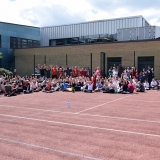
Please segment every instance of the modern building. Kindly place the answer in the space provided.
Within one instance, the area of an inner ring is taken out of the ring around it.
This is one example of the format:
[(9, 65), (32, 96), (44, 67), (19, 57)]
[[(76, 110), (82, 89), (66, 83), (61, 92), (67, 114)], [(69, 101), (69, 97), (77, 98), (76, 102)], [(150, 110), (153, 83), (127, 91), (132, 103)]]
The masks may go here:
[(121, 64), (125, 66), (135, 66), (140, 72), (143, 68), (147, 69), (147, 64), (154, 68), (155, 74), (157, 78), (160, 78), (160, 27), (152, 26), (141, 16), (135, 16), (133, 17), (128, 17), (95, 21), (73, 24), (38, 28), (34, 27), (26, 26), (4, 23), (0, 23), (0, 46), (1, 44), (0, 52), (4, 53), (3, 56), (2, 66), (11, 68), (11, 65), (13, 61), (13, 55), (15, 55), (15, 67), (17, 70), (17, 74), (24, 75), (30, 75), (34, 73), (35, 65), (40, 64), (55, 64), (65, 66), (72, 66), (77, 65), (81, 67), (89, 67), (93, 69), (99, 65), (106, 75), (110, 66)]
[(59, 26), (43, 27), (41, 29), (41, 46), (48, 46), (67, 45), (75, 44), (94, 43), (98, 43), (118, 40), (117, 35), (117, 30), (120, 29), (128, 28), (143, 27), (147, 27), (151, 25), (141, 16), (134, 16), (132, 17), (126, 17), (122, 18), (110, 19), (94, 21), (79, 23), (75, 24), (63, 25)]
[(0, 61), (0, 67), (6, 68), (12, 70), (14, 69), (14, 49), (19, 48), (24, 48), (39, 47), (40, 45), (40, 28), (36, 27), (27, 26), (23, 25), (13, 24), (2, 22), (0, 22), (0, 52), (3, 53), (3, 57)]
[(117, 29), (117, 40), (120, 41), (126, 41), (139, 40), (143, 40), (156, 39), (160, 37), (160, 27), (156, 26), (146, 26), (142, 27), (138, 27), (130, 28), (125, 28)]

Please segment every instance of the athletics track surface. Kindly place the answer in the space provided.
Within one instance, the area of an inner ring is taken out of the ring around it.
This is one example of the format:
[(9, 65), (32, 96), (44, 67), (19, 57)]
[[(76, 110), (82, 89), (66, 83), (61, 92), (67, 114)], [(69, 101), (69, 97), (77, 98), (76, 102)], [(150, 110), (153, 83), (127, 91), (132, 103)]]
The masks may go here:
[[(71, 93), (62, 92), (50, 93), (37, 93), (25, 95), (24, 94), (14, 97), (6, 97), (0, 96), (0, 160), (15, 160), (19, 159), (32, 160), (79, 160), (83, 159), (98, 160), (102, 159), (109, 160), (160, 160), (160, 91), (148, 91), (147, 93), (131, 94), (124, 95), (122, 94), (85, 93), (81, 92)], [(67, 107), (67, 101), (70, 100), (70, 108)]]

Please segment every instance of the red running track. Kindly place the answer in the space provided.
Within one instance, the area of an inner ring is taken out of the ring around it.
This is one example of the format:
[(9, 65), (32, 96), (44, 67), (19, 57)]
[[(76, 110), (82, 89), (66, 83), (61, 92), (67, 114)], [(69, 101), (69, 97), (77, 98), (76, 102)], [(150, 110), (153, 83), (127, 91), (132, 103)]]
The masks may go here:
[[(79, 92), (73, 93), (69, 93), (61, 92), (45, 94), (46, 93), (36, 93), (28, 95), (22, 95), (14, 97), (6, 97), (0, 96), (0, 159), (10, 160), (15, 159), (62, 160), (60, 159), (70, 160), (89, 159), (96, 160), (100, 159), (113, 160), (160, 160), (160, 154), (160, 92), (156, 91), (149, 91), (146, 93), (142, 93), (131, 95), (114, 94), (92, 93), (93, 94)], [(67, 101), (70, 100), (71, 107), (67, 108)]]

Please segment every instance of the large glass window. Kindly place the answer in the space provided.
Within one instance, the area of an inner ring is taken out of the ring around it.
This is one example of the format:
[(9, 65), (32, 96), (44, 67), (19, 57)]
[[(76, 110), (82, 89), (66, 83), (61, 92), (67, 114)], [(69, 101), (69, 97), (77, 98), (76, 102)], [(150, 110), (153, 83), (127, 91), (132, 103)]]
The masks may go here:
[(61, 39), (51, 39), (49, 40), (49, 44), (50, 46), (65, 45), (83, 44), (88, 43), (103, 43), (116, 41), (115, 37), (116, 37), (115, 35), (103, 34), (98, 34), (94, 35), (90, 35), (78, 37), (67, 38)]
[(86, 43), (85, 40), (84, 36), (80, 37), (79, 38), (79, 44), (83, 44)]
[(57, 39), (56, 41), (56, 45), (64, 45), (64, 39)]
[(79, 44), (79, 38), (77, 36), (76, 38), (72, 38), (72, 44)]
[(39, 47), (40, 45), (40, 41), (33, 40), (21, 38), (15, 37), (10, 37), (10, 48), (14, 49), (17, 48), (26, 48)]
[(71, 45), (72, 43), (72, 39), (71, 38), (67, 38), (66, 41), (66, 45)]

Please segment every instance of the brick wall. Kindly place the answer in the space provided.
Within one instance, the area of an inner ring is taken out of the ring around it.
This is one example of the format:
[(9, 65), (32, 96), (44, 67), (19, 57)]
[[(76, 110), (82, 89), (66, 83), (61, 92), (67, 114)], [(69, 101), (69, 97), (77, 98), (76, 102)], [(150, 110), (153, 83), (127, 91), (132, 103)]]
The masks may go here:
[(136, 67), (138, 67), (137, 60), (139, 56), (154, 56), (155, 58), (154, 68), (156, 77), (160, 79), (160, 41), (156, 40), (157, 41), (153, 41), (131, 42), (112, 43), (104, 44), (96, 44), (84, 45), (68, 46), (48, 47), (40, 48), (20, 49), (16, 49), (15, 52), (15, 66), (17, 70), (17, 74), (22, 75), (31, 75), (34, 71), (33, 72), (34, 64), (33, 59), (34, 54), (36, 58), (36, 66), (39, 62), (41, 64), (45, 63), (45, 59), (44, 57), (46, 54), (46, 63), (47, 65), (51, 64), (55, 65), (55, 64), (59, 65), (66, 66), (66, 55), (67, 53), (68, 61), (68, 65), (71, 66), (89, 67), (90, 65), (90, 53), (92, 53), (93, 61), (93, 69), (100, 65), (100, 52), (105, 52), (106, 54), (106, 64), (107, 62), (107, 57), (122, 57), (122, 65), (129, 66), (133, 66), (134, 64), (134, 50), (136, 57), (135, 55), (136, 62), (135, 60)]

